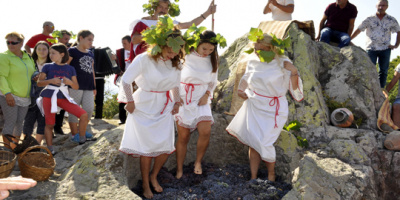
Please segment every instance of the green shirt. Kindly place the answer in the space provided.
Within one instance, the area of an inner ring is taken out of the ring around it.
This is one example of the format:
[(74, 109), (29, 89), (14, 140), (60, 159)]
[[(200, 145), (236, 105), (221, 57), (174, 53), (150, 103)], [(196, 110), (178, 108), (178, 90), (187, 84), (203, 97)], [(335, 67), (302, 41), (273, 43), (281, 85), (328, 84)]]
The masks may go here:
[(31, 83), (31, 77), (35, 70), (35, 66), (34, 62), (30, 56), (24, 51), (22, 59), (15, 55), (11, 51), (7, 50), (6, 52), (0, 54), (0, 91), (5, 95), (11, 93), (17, 96), (26, 98), (30, 97)]

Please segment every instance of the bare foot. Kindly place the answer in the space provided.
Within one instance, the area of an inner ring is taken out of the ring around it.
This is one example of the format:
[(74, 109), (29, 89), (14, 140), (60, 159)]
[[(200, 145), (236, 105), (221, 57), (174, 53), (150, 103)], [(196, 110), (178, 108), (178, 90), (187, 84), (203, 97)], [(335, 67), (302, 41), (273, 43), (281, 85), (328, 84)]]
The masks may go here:
[(275, 174), (268, 174), (268, 180), (274, 182), (275, 182), (275, 178), (276, 178)]
[(143, 188), (143, 196), (148, 199), (152, 199), (153, 198), (153, 194), (149, 186), (145, 187), (144, 185)]
[(157, 177), (155, 177), (151, 175), (150, 176), (150, 182), (156, 192), (160, 193), (163, 192), (163, 189), (159, 184), (157, 180)]
[(178, 179), (180, 179), (183, 175), (183, 171), (177, 171), (176, 174), (175, 178), (176, 177)]
[(200, 175), (202, 174), (202, 168), (201, 163), (195, 163), (194, 166), (194, 173)]

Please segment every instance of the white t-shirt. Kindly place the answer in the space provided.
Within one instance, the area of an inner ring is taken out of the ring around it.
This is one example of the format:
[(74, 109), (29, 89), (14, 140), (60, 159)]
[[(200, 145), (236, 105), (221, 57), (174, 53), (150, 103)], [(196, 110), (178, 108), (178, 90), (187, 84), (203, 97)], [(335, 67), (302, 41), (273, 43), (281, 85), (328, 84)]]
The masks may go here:
[[(292, 20), (292, 18), (291, 13), (288, 13), (283, 11), (275, 6), (271, 3), (269, 6), (270, 10), (271, 8), (272, 15), (272, 19), (276, 21), (279, 21)], [(280, 5), (284, 5), (284, 6), (292, 4), (294, 4), (294, 0), (277, 0), (277, 1)]]

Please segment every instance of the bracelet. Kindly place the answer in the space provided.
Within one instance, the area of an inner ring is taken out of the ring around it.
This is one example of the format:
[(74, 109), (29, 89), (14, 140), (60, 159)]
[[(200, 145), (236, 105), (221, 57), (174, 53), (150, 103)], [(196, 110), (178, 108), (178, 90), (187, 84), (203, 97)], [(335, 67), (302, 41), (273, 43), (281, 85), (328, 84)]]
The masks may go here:
[(298, 76), (300, 74), (297, 73), (295, 74), (291, 74), (291, 76)]
[(203, 16), (205, 15), (201, 14), (201, 18), (202, 16), (204, 20), (205, 19), (207, 18)]

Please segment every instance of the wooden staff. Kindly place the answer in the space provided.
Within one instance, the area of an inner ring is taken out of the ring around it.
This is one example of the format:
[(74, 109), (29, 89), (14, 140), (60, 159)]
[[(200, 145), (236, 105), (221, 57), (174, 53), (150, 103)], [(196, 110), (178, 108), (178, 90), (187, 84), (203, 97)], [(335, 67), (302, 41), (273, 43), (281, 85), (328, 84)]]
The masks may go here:
[[(214, 12), (212, 15), (212, 31), (214, 31)], [(212, 6), (214, 6), (214, 2), (215, 4), (214, 0), (212, 2)]]

